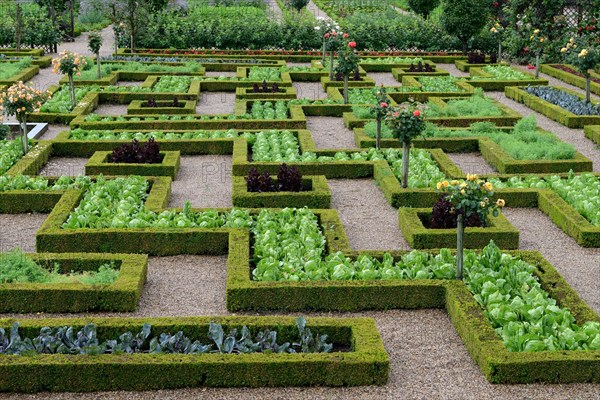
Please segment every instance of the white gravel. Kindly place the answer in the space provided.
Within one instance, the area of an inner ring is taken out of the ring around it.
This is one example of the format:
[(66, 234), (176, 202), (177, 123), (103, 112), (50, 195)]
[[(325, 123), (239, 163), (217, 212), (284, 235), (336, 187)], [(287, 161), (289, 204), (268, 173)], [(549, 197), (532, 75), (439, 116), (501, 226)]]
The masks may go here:
[(202, 92), (196, 108), (196, 114), (205, 114), (209, 115), (218, 114), (234, 114), (235, 110), (235, 93), (227, 92)]
[(330, 117), (307, 117), (307, 129), (310, 131), (317, 148), (326, 149), (343, 149), (356, 148), (353, 132), (352, 130), (346, 128), (342, 118)]
[(447, 153), (447, 156), (466, 174), (470, 174), (487, 175), (497, 173), (494, 167), (487, 163), (483, 158), (480, 153)]
[(39, 173), (39, 175), (46, 176), (72, 176), (83, 175), (85, 172), (85, 165), (89, 159), (85, 158), (78, 158), (56, 157), (52, 157), (47, 164), (43, 167)]

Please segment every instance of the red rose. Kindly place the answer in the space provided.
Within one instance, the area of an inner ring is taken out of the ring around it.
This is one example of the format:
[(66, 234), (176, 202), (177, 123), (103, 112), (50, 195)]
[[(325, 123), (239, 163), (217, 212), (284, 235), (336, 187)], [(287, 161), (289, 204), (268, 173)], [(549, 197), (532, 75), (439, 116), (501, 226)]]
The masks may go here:
[(525, 47), (524, 50), (525, 52), (529, 52), (529, 48), (527, 47)]
[(349, 42), (348, 45), (349, 47), (354, 48), (357, 46), (356, 42), (352, 41), (353, 42)]
[(349, 37), (348, 33), (344, 33), (343, 36), (344, 38), (348, 38)]
[(534, 66), (530, 64), (526, 67), (531, 70), (535, 69), (535, 66)]
[(333, 36), (336, 36), (337, 34), (335, 30), (331, 32), (332, 37)]
[(388, 107), (388, 104), (385, 102), (381, 102), (380, 105), (383, 109), (384, 108)]
[(421, 112), (419, 110), (415, 110), (413, 113), (413, 114), (415, 117), (419, 117), (421, 116)]

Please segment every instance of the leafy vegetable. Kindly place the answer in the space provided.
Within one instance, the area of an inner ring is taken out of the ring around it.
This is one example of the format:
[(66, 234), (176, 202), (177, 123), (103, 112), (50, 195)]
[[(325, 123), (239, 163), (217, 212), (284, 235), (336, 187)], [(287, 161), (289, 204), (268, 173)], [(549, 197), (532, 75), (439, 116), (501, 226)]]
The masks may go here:
[(556, 88), (545, 86), (530, 86), (525, 89), (528, 93), (538, 97), (550, 103), (558, 106), (577, 115), (600, 115), (600, 104), (587, 103), (576, 95), (568, 93)]

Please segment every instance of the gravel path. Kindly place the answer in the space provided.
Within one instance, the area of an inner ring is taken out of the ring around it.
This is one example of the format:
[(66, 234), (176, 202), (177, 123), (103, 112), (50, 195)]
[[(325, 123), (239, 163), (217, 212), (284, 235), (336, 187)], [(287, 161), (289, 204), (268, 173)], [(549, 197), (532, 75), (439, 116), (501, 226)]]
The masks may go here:
[(225, 92), (202, 92), (200, 98), (200, 100), (197, 105), (196, 110), (196, 114), (234, 114), (235, 110), (235, 93)]
[(561, 140), (572, 144), (577, 150), (593, 162), (593, 172), (600, 172), (600, 153), (596, 144), (585, 137), (582, 129), (571, 129), (566, 127), (535, 111), (524, 105), (506, 97), (503, 92), (488, 92), (487, 95), (499, 101), (505, 105), (511, 108), (525, 117), (531, 114), (535, 115), (539, 127), (551, 132)]
[(466, 174), (475, 174), (482, 175), (498, 173), (497, 172), (494, 167), (487, 163), (483, 158), (480, 153), (446, 153), (449, 158)]
[(116, 116), (127, 115), (128, 104), (102, 104), (92, 112), (99, 115), (105, 115)]
[(466, 77), (470, 76), (470, 73), (461, 71), (456, 67), (454, 63), (450, 64), (446, 64), (436, 63), (436, 67), (447, 71), (452, 75), (458, 77)]
[(36, 252), (35, 238), (35, 234), (47, 217), (47, 214), (0, 214), (0, 251), (6, 251), (19, 246), (24, 252)]
[(372, 72), (367, 74), (367, 76), (375, 80), (375, 85), (378, 86), (392, 87), (401, 86), (401, 82), (397, 81), (392, 74), (388, 72), (380, 72), (376, 73)]
[(206, 71), (205, 74), (206, 77), (218, 77), (223, 76), (230, 77), (234, 77), (236, 76), (236, 72), (232, 71)]
[(309, 116), (307, 119), (307, 129), (310, 131), (317, 148), (330, 149), (340, 149), (355, 148), (357, 147), (354, 141), (353, 131), (345, 127), (342, 118), (330, 117), (313, 117)]
[(316, 100), (326, 98), (327, 94), (323, 88), (320, 82), (294, 82), (293, 86), (296, 90), (297, 94), (297, 98), (307, 98), (312, 100)]
[(40, 140), (49, 140), (54, 139), (60, 132), (71, 129), (70, 128), (70, 127), (66, 125), (56, 124), (50, 124), (48, 125), (48, 129), (40, 138)]
[(582, 248), (551, 221), (549, 217), (537, 209), (515, 209), (507, 208), (504, 213), (512, 224), (520, 231), (520, 249), (540, 251), (543, 255), (560, 273), (567, 281), (596, 312), (600, 312), (600, 292), (598, 284), (600, 280), (600, 249), (594, 249)]
[(314, 0), (310, 0), (306, 8), (316, 17), (328, 20), (332, 20), (332, 18), (326, 13), (318, 7), (316, 5), (313, 1)]
[(382, 193), (373, 180), (369, 179), (343, 180), (335, 180), (329, 179), (328, 183), (332, 193), (332, 208), (338, 210), (341, 219), (352, 248), (358, 250), (409, 249), (408, 245), (404, 240), (398, 225), (397, 209), (389, 205)]
[(185, 156), (181, 157), (181, 167), (176, 180), (172, 184), (172, 190), (169, 207), (183, 207), (186, 200), (190, 201), (193, 207), (201, 208), (232, 207), (232, 201), (231, 197), (232, 191), (232, 156), (207, 155), (205, 156)]
[(284, 18), (283, 17), (282, 11), (278, 4), (276, 0), (263, 0), (266, 4), (267, 10), (267, 14), (270, 20), (271, 19), (276, 21), (280, 21)]
[(39, 175), (46, 176), (72, 176), (83, 175), (85, 172), (85, 165), (89, 158), (78, 158), (56, 157), (52, 157), (47, 164), (43, 167), (39, 173)]

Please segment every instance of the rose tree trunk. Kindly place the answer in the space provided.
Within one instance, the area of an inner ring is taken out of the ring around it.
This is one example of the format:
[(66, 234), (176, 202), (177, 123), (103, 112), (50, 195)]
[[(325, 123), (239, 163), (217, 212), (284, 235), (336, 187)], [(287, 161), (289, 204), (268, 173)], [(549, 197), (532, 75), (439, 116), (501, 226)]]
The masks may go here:
[(407, 188), (408, 186), (408, 182), (409, 160), (409, 148), (410, 144), (405, 141), (403, 143), (402, 170), (402, 183), (401, 181), (402, 188)]
[(463, 245), (464, 237), (464, 230), (463, 215), (462, 213), (458, 215), (457, 224), (457, 253), (456, 257), (457, 261), (457, 267), (456, 280), (463, 280), (463, 272), (464, 268), (463, 263), (463, 253), (464, 243)]
[(343, 92), (344, 99), (344, 103), (347, 104), (349, 103), (348, 84), (349, 79), (349, 75), (345, 73), (344, 78), (344, 94)]

